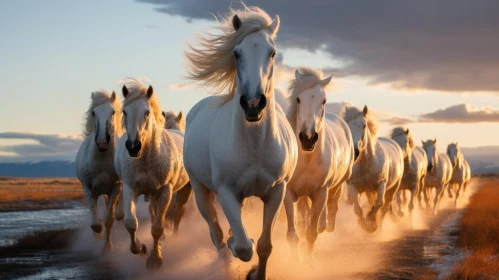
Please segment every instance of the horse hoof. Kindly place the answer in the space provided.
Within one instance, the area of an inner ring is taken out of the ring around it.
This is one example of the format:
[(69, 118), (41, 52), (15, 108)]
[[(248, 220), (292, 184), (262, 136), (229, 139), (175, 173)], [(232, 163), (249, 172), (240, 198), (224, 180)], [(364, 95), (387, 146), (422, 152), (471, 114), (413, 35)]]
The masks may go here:
[(94, 233), (101, 233), (103, 228), (102, 224), (92, 224), (91, 226), (91, 230), (92, 229)]
[(116, 214), (115, 215), (115, 219), (118, 221), (122, 221), (124, 218), (124, 213), (118, 213)]
[(404, 215), (405, 215), (403, 211), (398, 211), (397, 215), (400, 217), (404, 217)]
[(152, 256), (148, 257), (146, 262), (146, 266), (148, 270), (157, 270), (161, 268), (162, 264), (162, 257), (158, 256)]
[(140, 255), (144, 255), (147, 254), (147, 248), (145, 244), (141, 244), (140, 249)]
[(326, 228), (326, 232), (334, 232), (335, 228), (335, 223), (328, 223), (328, 224)]
[(99, 240), (103, 240), (104, 239), (103, 234), (102, 232), (98, 233), (93, 231), (92, 233), (93, 233), (94, 238), (95, 238)]
[(364, 224), (364, 228), (367, 232), (371, 233), (373, 233), (378, 229), (378, 225), (374, 222), (367, 222)]
[(257, 267), (258, 266), (253, 266), (248, 272), (247, 277), (246, 275), (246, 280), (251, 280), (256, 279), (256, 276), (252, 276), (256, 273)]

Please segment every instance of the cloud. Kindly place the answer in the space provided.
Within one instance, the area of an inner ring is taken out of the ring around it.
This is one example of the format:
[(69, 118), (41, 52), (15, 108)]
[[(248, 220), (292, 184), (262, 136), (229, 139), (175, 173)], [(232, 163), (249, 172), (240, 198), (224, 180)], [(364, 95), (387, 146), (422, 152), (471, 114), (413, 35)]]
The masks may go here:
[(191, 84), (177, 84), (173, 83), (168, 85), (168, 89), (173, 90), (183, 90), (187, 89), (192, 88), (193, 85)]
[(442, 109), (437, 110), (437, 111), (421, 115), (419, 118), (419, 122), (434, 122), (457, 123), (464, 123), (495, 122), (499, 122), (499, 110), (489, 107), (478, 108), (478, 107), (466, 104), (458, 104)]
[(74, 160), (78, 149), (82, 141), (81, 137), (53, 134), (42, 134), (27, 132), (0, 132), (0, 139), (6, 139), (29, 140), (34, 141), (34, 143), (0, 146), (0, 161), (5, 162), (33, 161), (50, 160)]
[[(471, 3), (465, 0), (421, 1), (398, 1), (384, 0), (374, 1), (288, 0), (256, 1), (246, 0), (246, 5), (257, 5), (265, 9), (271, 16), (279, 13), (281, 20), (281, 27), (278, 36), (279, 45), (285, 47), (296, 47), (312, 51), (322, 50), (328, 53), (335, 59), (343, 62), (344, 66), (336, 70), (336, 76), (345, 76), (352, 75), (364, 77), (371, 83), (382, 84), (386, 83), (398, 88), (439, 90), (453, 92), (476, 91), (499, 92), (499, 57), (496, 50), (499, 45), (499, 37), (492, 34), (499, 34), (499, 2), (494, 0), (475, 1)], [(190, 20), (201, 19), (213, 20), (212, 14), (227, 12), (230, 5), (238, 7), (237, 1), (173, 0), (137, 0), (155, 5), (156, 11), (172, 15), (178, 15)]]

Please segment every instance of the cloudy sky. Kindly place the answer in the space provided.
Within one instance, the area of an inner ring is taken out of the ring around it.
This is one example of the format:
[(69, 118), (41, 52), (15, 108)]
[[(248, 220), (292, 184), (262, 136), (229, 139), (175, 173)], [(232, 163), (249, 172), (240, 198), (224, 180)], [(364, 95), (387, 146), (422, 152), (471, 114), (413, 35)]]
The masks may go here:
[[(284, 90), (294, 68), (300, 65), (322, 68), (325, 72), (334, 74), (334, 84), (328, 91), (329, 108), (336, 111), (341, 104), (368, 105), (378, 116), (382, 135), (386, 135), (393, 125), (404, 125), (409, 127), (417, 139), (437, 138), (441, 149), (448, 143), (458, 141), (461, 146), (475, 147), (499, 144), (499, 16), (499, 2), (454, 0), (440, 1), (385, 1), (273, 0), (269, 1), (245, 1), (249, 5), (259, 5), (272, 16), (278, 13), (282, 21), (277, 40), (279, 57), (279, 85)], [(154, 86), (165, 109), (186, 111), (205, 95), (205, 90), (189, 85), (185, 79), (183, 51), (186, 41), (193, 41), (196, 32), (208, 30), (213, 24), (212, 14), (225, 13), (231, 5), (240, 8), (239, 1), (219, 0), (188, 0), (40, 1), (15, 0), (2, 2), (0, 13), (0, 53), (0, 80), (2, 95), (0, 106), (0, 161), (19, 161), (49, 159), (72, 159), (79, 144), (83, 115), (93, 90), (101, 88), (120, 91), (120, 80), (128, 76), (136, 77)]]

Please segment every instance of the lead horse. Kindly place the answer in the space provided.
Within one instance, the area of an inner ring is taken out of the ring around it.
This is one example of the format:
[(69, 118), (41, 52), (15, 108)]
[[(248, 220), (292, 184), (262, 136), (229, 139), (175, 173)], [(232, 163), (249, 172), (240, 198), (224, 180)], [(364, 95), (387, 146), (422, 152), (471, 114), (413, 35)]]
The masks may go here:
[[(342, 184), (351, 176), (354, 159), (354, 152), (352, 138), (349, 127), (339, 116), (325, 112), (326, 96), (324, 90), (331, 80), (331, 76), (324, 79), (322, 71), (306, 67), (300, 67), (295, 72), (295, 79), (290, 82), (288, 104), (289, 110), (288, 119), (294, 131), (296, 139), (301, 143), (298, 154), (298, 163), (292, 179), (289, 181), (284, 203), (288, 221), (288, 227), (287, 238), (292, 248), (296, 252), (299, 239), (295, 226), (295, 210), (298, 199), (309, 199), (313, 202), (311, 211), (303, 207), (298, 208), (298, 212), (309, 212), (304, 222), (308, 244), (309, 253), (311, 253), (318, 234), (326, 229), (326, 225), (319, 226), (319, 219), (327, 220), (327, 228), (333, 232), (335, 225), (335, 219), (338, 208), (338, 201), (340, 197)], [(326, 208), (328, 202), (330, 204), (329, 213)]]
[(264, 203), (263, 229), (256, 248), (259, 259), (258, 265), (248, 272), (247, 279), (267, 279), (267, 262), (272, 250), (272, 232), (277, 215), (285, 194), (287, 183), (293, 174), (297, 160), (297, 144), (293, 132), (280, 106), (276, 104), (274, 97), (274, 59), (276, 52), (275, 38), (280, 24), (278, 15), (273, 20), (259, 7), (245, 7), (241, 10), (232, 10), (218, 27), (219, 35), (200, 35), (198, 48), (190, 45), (187, 54), (189, 78), (206, 86), (213, 86), (219, 93), (228, 90), (227, 94), (207, 97), (196, 104), (188, 114), (184, 153), (184, 163), (189, 176), (199, 210), (208, 224), (212, 240), (216, 248), (220, 250), (226, 246), (214, 204), (214, 195), (218, 194), (223, 211), (229, 222), (232, 234), (227, 241), (228, 247), (234, 256), (245, 262), (251, 261), (253, 254), (253, 242), (249, 239), (242, 221), (241, 212), (242, 201), (247, 197), (258, 196)]
[[(376, 124), (368, 112), (368, 108), (366, 105), (363, 110), (353, 107), (346, 107), (343, 117), (349, 127), (352, 134), (355, 152), (355, 162), (352, 175), (348, 181), (349, 187), (349, 200), (354, 202), (354, 210), (362, 227), (369, 232), (373, 232), (378, 228), (377, 213), (381, 208), (381, 222), (385, 215), (391, 208), (391, 203), (400, 185), (404, 170), (403, 153), (401, 149), (397, 143), (390, 139), (376, 136), (377, 132)], [(372, 208), (365, 219), (359, 201), (359, 196), (364, 192), (368, 193), (368, 197), (376, 197)]]
[[(120, 103), (117, 99), (114, 91), (110, 94), (103, 90), (91, 93), (91, 103), (85, 115), (84, 140), (79, 149), (75, 161), (77, 177), (82, 184), (86, 200), (91, 212), (91, 227), (96, 237), (100, 237), (104, 225), (106, 229), (105, 237), (106, 237), (104, 250), (111, 249), (112, 245), (110, 233), (114, 222), (115, 208), (121, 192), (122, 187), (114, 165), (114, 156), (118, 140), (122, 133), (121, 126)], [(100, 195), (106, 196), (106, 216), (103, 224), (98, 216), (97, 200)]]
[(163, 223), (166, 212), (171, 200), (172, 194), (183, 188), (188, 182), (188, 177), (183, 165), (182, 155), (183, 145), (183, 133), (177, 130), (168, 130), (164, 128), (164, 119), (161, 113), (159, 102), (152, 86), (146, 88), (136, 80), (130, 78), (121, 90), (124, 96), (123, 107), (123, 113), (124, 119), (123, 126), (126, 130), (126, 134), (121, 138), (114, 159), (116, 170), (123, 183), (123, 197), (125, 212), (124, 224), (130, 236), (130, 251), (134, 254), (145, 254), (147, 250), (145, 245), (140, 242), (136, 235), (138, 224), (136, 213), (136, 205), (137, 197), (142, 194), (148, 194), (150, 201), (150, 211), (152, 223), (151, 232), (154, 242), (152, 251), (146, 262), (147, 268), (154, 269), (161, 267), (162, 261), (160, 239), (164, 231)]

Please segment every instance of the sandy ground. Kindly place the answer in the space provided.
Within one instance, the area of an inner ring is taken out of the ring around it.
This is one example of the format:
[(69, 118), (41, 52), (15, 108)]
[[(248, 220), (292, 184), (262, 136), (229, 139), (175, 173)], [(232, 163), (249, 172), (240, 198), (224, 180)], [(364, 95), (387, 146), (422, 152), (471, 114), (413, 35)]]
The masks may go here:
[[(455, 226), (459, 212), (468, 203), (468, 197), (479, 184), (479, 180), (475, 179), (465, 195), (460, 200), (457, 206), (447, 197), (441, 206), (441, 210), (435, 218), (416, 209), (411, 220), (408, 215), (402, 219), (395, 221), (387, 216), (384, 227), (374, 234), (365, 233), (358, 225), (352, 207), (342, 202), (338, 215), (336, 232), (319, 235), (313, 257), (306, 257), (301, 261), (291, 254), (286, 238), (286, 225), (284, 211), (280, 215), (273, 234), (274, 250), (269, 261), (269, 274), (272, 279), (413, 279), (431, 266), (446, 262), (442, 254), (449, 252), (447, 247), (452, 247), (448, 234), (449, 227)], [(114, 251), (104, 255), (101, 251), (103, 241), (94, 239), (87, 221), (82, 221), (80, 229), (71, 240), (70, 248), (40, 251), (11, 253), (3, 258), (3, 262), (8, 264), (2, 272), (6, 277), (31, 275), (32, 279), (46, 279), (55, 278), (78, 279), (126, 278), (133, 279), (244, 279), (248, 270), (258, 261), (255, 253), (252, 261), (245, 263), (231, 257), (228, 262), (224, 259), (220, 259), (211, 242), (206, 224), (195, 207), (194, 203), (190, 200), (188, 212), (183, 220), (178, 236), (167, 236), (163, 242), (163, 266), (159, 271), (152, 273), (148, 272), (145, 267), (146, 257), (133, 255), (128, 250), (128, 235), (122, 222), (117, 222), (113, 229)], [(243, 221), (250, 237), (257, 240), (261, 231), (262, 203), (256, 199), (251, 199), (243, 212)], [(146, 204), (140, 199), (138, 209), (139, 225), (138, 238), (150, 248), (152, 244), (149, 221)], [(228, 225), (219, 208), (218, 211), (224, 232), (228, 232)], [(303, 257), (306, 243), (302, 241)]]

